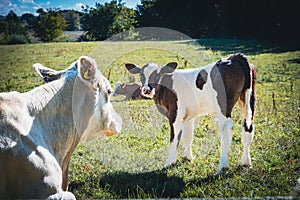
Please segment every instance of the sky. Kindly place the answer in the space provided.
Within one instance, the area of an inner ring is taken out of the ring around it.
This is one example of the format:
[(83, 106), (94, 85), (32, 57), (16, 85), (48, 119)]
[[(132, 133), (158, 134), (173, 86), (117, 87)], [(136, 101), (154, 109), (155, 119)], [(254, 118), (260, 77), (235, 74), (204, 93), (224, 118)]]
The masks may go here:
[[(60, 8), (61, 10), (70, 9), (81, 11), (83, 9), (80, 7), (87, 5), (90, 7), (95, 7), (95, 2), (100, 3), (102, 4), (106, 2), (110, 2), (112, 0), (64, 0), (66, 1), (60, 0), (0, 0), (0, 15), (5, 16), (12, 10), (19, 16), (20, 16), (25, 13), (33, 13), (31, 14), (37, 15), (36, 10), (40, 8), (46, 9), (49, 8)], [(140, 4), (141, 0), (122, 0), (122, 3), (125, 3), (125, 7), (126, 6), (130, 8), (135, 8), (137, 4)]]

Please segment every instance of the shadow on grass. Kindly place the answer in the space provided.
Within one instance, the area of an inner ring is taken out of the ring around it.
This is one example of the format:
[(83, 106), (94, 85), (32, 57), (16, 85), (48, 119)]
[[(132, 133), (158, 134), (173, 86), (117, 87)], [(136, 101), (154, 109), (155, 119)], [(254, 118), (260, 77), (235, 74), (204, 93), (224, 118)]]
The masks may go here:
[[(216, 174), (210, 174), (204, 178), (185, 180), (181, 177), (175, 175), (171, 175), (167, 172), (173, 169), (168, 169), (164, 170), (158, 170), (149, 172), (141, 173), (132, 173), (119, 171), (113, 172), (100, 173), (97, 177), (92, 180), (87, 180), (93, 182), (90, 186), (93, 188), (97, 187), (104, 195), (110, 194), (108, 198), (119, 198), (117, 199), (132, 198), (138, 199), (147, 198), (180, 198), (182, 194), (184, 194), (187, 188), (196, 186), (205, 187), (209, 185), (222, 180), (223, 179), (227, 179), (232, 177), (236, 170), (233, 171), (229, 170), (225, 172), (220, 175)], [(86, 181), (74, 181), (70, 183), (69, 188), (72, 191), (80, 190), (86, 186)], [(92, 196), (94, 195), (92, 191), (87, 192), (83, 191), (85, 193)], [(236, 169), (239, 171), (242, 169)], [(195, 197), (200, 197), (196, 195)]]
[[(185, 192), (188, 187), (205, 187), (207, 186), (223, 180), (232, 178), (236, 172), (241, 172), (243, 168), (238, 168), (233, 171), (229, 170), (221, 174), (210, 174), (203, 178), (187, 180), (184, 180), (183, 177), (179, 177), (175, 175), (168, 175), (168, 170), (159, 170), (150, 172), (142, 173), (136, 173), (118, 172), (104, 175), (101, 179), (100, 184), (101, 188), (105, 189), (109, 184), (109, 192), (115, 194), (119, 198), (180, 198)], [(206, 197), (197, 195), (193, 197)]]
[[(297, 46), (294, 44), (279, 44), (254, 40), (244, 40), (236, 39), (216, 38), (201, 38), (203, 39), (198, 39), (196, 40), (202, 47), (197, 50), (205, 50), (210, 49), (213, 51), (221, 51), (221, 53), (226, 54), (239, 53), (243, 53), (247, 55), (253, 55), (265, 53), (277, 53), (289, 51), (299, 50), (299, 46)], [(188, 43), (190, 42), (185, 42)]]
[[(101, 173), (99, 175), (96, 179), (92, 180), (104, 193), (109, 193), (113, 195), (113, 198), (166, 198), (179, 197), (181, 192), (185, 189), (185, 184), (182, 178), (175, 176), (171, 176), (167, 174), (167, 170), (158, 170), (149, 172), (141, 173), (131, 173), (119, 171), (115, 172)], [(74, 181), (70, 183), (69, 188), (71, 191), (81, 189), (85, 184), (85, 182), (79, 181)]]
[(179, 197), (181, 192), (184, 190), (185, 185), (183, 179), (176, 176), (168, 176), (166, 170), (159, 170), (150, 172), (142, 173), (138, 173), (118, 172), (111, 174), (107, 174), (102, 177), (101, 184), (102, 187), (108, 184), (112, 187), (109, 189), (114, 191), (117, 195), (122, 198), (141, 198), (154, 197), (159, 198), (168, 197), (172, 198), (173, 197)]

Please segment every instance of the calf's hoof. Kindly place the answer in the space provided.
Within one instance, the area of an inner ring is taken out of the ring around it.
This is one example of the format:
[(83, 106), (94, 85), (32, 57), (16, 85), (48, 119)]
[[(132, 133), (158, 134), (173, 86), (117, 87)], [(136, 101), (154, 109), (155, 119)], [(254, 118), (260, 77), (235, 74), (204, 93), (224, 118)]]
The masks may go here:
[(167, 163), (164, 165), (164, 169), (169, 169), (167, 168), (174, 167), (176, 165), (176, 161), (171, 163)]
[(242, 167), (245, 168), (252, 169), (252, 165), (250, 164), (243, 164)]
[(194, 156), (190, 155), (191, 156), (184, 156), (184, 160), (186, 160), (190, 161), (194, 160)]
[(183, 163), (191, 163), (193, 161), (193, 157), (192, 159), (186, 158), (188, 157), (183, 157)]
[(217, 173), (218, 175), (226, 173), (229, 169), (229, 167), (221, 167), (223, 168), (219, 168)]

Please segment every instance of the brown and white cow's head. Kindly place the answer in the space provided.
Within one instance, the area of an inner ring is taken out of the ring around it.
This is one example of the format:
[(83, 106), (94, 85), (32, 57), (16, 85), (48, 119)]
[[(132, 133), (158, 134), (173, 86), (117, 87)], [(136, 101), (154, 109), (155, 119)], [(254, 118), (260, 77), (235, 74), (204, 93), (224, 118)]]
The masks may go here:
[(157, 86), (158, 86), (161, 79), (165, 74), (168, 74), (173, 73), (176, 68), (177, 68), (178, 64), (177, 62), (171, 62), (162, 67), (154, 63), (148, 63), (141, 67), (131, 63), (126, 63), (125, 66), (128, 71), (133, 74), (139, 74), (140, 76), (140, 82), (141, 80), (143, 86), (142, 89), (142, 95), (149, 98), (153, 98), (154, 97), (156, 93), (154, 92), (157, 90)]

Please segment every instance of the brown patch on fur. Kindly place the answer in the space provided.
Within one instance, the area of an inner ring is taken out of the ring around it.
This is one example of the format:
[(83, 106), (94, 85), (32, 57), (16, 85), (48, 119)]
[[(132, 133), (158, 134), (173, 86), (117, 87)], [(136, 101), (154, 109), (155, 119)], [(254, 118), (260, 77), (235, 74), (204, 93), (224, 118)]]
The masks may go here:
[(156, 104), (159, 111), (161, 113), (169, 119), (169, 123), (171, 128), (170, 135), (171, 133), (170, 142), (172, 142), (173, 141), (175, 136), (174, 131), (173, 122), (174, 124), (177, 114), (178, 107), (177, 103), (178, 99), (176, 94), (174, 90), (172, 89), (173, 85), (173, 83), (172, 74), (167, 74), (163, 75), (159, 83), (160, 84), (157, 84), (155, 88), (156, 90), (156, 94), (153, 99), (154, 99), (155, 103)]
[(244, 121), (243, 126), (245, 131), (251, 133), (253, 131), (253, 127), (252, 123), (248, 129), (247, 124), (245, 118)]
[(207, 81), (207, 78), (208, 74), (204, 69), (202, 70), (201, 70), (197, 77), (196, 82), (196, 86), (201, 90), (203, 89), (204, 85)]
[(252, 122), (254, 119), (255, 112), (256, 106), (256, 71), (255, 67), (251, 64), (250, 63), (250, 67), (252, 75), (252, 91), (250, 99), (250, 105), (252, 113)]
[(213, 87), (217, 92), (217, 97), (218, 103), (221, 109), (221, 112), (227, 117), (231, 117), (231, 112), (234, 106), (239, 98), (244, 96), (245, 90), (249, 88), (251, 84), (250, 80), (250, 68), (247, 59), (241, 54), (235, 54), (231, 56), (226, 60), (220, 60), (216, 63), (211, 72), (211, 76)]

